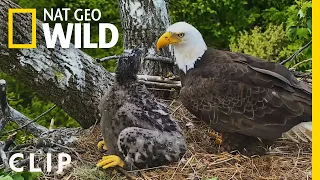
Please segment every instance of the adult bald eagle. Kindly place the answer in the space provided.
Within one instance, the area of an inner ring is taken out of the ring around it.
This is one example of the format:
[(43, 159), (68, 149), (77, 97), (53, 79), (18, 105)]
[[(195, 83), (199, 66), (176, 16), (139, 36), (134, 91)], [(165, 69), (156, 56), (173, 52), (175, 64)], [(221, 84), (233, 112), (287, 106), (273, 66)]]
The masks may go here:
[(145, 168), (163, 165), (178, 160), (186, 151), (186, 143), (181, 130), (178, 124), (170, 115), (167, 109), (163, 104), (159, 103), (155, 97), (147, 90), (145, 86), (140, 84), (137, 80), (137, 74), (139, 70), (140, 60), (144, 56), (142, 50), (133, 50), (133, 52), (127, 56), (119, 59), (115, 77), (115, 82), (112, 87), (101, 100), (99, 107), (101, 115), (101, 130), (108, 150), (109, 156), (104, 156), (96, 166), (106, 168), (113, 167), (119, 165), (128, 169)]
[(240, 53), (224, 51), (208, 48), (200, 33), (196, 28), (189, 24), (184, 22), (179, 22), (170, 26), (167, 30), (159, 39), (157, 43), (157, 49), (170, 44), (173, 46), (176, 63), (181, 71), (180, 75), (181, 81), (183, 86), (180, 93), (180, 97), (183, 104), (186, 108), (198, 118), (204, 121), (208, 124), (215, 130), (222, 133), (223, 139), (222, 146), (228, 150), (236, 149), (250, 154), (254, 153), (263, 154), (260, 150), (256, 152), (247, 152), (254, 151), (252, 145), (259, 142), (256, 137), (266, 140), (273, 140), (278, 138), (293, 127), (302, 122), (307, 122), (311, 121), (311, 87), (304, 83), (298, 81), (290, 71), (280, 64), (265, 61), (255, 57)]

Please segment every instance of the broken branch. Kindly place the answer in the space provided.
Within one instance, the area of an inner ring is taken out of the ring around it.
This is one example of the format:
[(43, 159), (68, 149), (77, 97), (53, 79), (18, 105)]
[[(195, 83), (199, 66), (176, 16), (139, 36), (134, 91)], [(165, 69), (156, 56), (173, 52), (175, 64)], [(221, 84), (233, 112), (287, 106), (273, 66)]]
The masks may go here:
[(7, 100), (6, 93), (6, 81), (2, 79), (0, 79), (0, 107), (2, 114), (2, 118), (0, 118), (0, 131), (2, 131), (7, 123), (9, 122), (10, 116), (10, 112)]
[[(170, 88), (181, 88), (181, 81), (172, 80), (169, 78), (168, 78), (163, 77), (159, 76), (143, 75), (139, 75), (137, 76), (139, 81), (140, 82), (144, 84), (151, 85), (155, 85), (159, 87)], [(110, 73), (114, 76), (115, 76), (115, 73)]]
[[(164, 57), (160, 56), (146, 56), (144, 59), (144, 60), (157, 61), (163, 62), (171, 64), (173, 64), (173, 62), (171, 58)], [(99, 59), (96, 59), (96, 61), (100, 63), (101, 62), (102, 62), (114, 59), (119, 59), (121, 57), (125, 57), (125, 55), (112, 55), (114, 56), (110, 56)]]
[(151, 86), (155, 86), (169, 89), (174, 88), (181, 88), (181, 85), (179, 84), (170, 84), (164, 83), (154, 82), (142, 80), (139, 80), (140, 83)]
[(57, 106), (55, 105), (53, 106), (46, 111), (41, 114), (37, 117), (31, 121), (28, 122), (21, 126), (19, 125), (20, 127), (16, 129), (9, 131), (5, 132), (8, 133), (14, 132), (23, 128), (24, 128), (32, 123), (34, 123), (42, 117), (51, 111)]

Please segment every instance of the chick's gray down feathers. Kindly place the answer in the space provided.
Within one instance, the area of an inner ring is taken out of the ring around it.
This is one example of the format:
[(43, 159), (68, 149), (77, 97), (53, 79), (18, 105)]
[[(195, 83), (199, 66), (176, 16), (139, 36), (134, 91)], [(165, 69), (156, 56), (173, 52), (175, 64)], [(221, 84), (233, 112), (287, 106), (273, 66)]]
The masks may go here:
[(140, 60), (143, 56), (143, 52), (139, 50), (134, 50), (129, 56), (120, 58), (118, 64), (116, 71), (116, 82), (102, 99), (99, 107), (101, 114), (101, 125), (102, 133), (107, 145), (109, 153), (117, 155), (126, 162), (128, 169), (145, 168), (163, 165), (178, 160), (186, 151), (186, 143), (181, 130), (178, 124), (170, 115), (166, 107), (162, 104), (147, 90), (145, 86), (138, 83), (136, 75), (139, 69)]

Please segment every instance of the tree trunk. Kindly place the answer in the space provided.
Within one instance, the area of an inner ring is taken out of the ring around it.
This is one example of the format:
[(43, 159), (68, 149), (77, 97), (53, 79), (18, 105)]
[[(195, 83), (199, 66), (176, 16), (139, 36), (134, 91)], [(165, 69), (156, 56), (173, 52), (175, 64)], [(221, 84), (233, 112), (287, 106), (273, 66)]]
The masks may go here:
[[(8, 0), (0, 0), (0, 70), (19, 80), (31, 88), (38, 92), (40, 96), (56, 104), (60, 107), (79, 123), (82, 127), (87, 128), (91, 126), (100, 119), (98, 108), (99, 101), (103, 94), (113, 83), (113, 76), (109, 73), (99, 64), (86, 54), (72, 45), (69, 49), (62, 49), (58, 40), (55, 48), (51, 49), (46, 48), (45, 40), (41, 21), (37, 21), (37, 49), (8, 49), (7, 45), (8, 41), (8, 8), (20, 8), (15, 4)], [(125, 42), (124, 49), (129, 50), (137, 46), (147, 48), (148, 52), (151, 56), (156, 54), (155, 45), (157, 39), (165, 30), (170, 23), (166, 5), (164, 0), (119, 0), (119, 5)], [(31, 42), (31, 15), (26, 13), (16, 13), (14, 17), (13, 30), (14, 28), (14, 38), (13, 42), (16, 44), (27, 44)], [(162, 75), (172, 71), (172, 64), (146, 60), (142, 63), (141, 74), (156, 75)], [(168, 48), (161, 51), (161, 55), (165, 57), (171, 57), (171, 52)]]
[[(122, 26), (122, 32), (124, 36), (124, 51), (129, 50), (134, 48), (138, 46), (139, 47), (148, 49), (148, 54), (152, 56), (156, 54), (156, 42), (157, 40), (170, 24), (170, 21), (167, 8), (166, 2), (163, 0), (118, 0), (121, 20)], [(168, 73), (173, 71), (173, 65), (164, 62), (145, 60), (142, 64), (139, 74), (150, 75), (167, 75)], [(173, 57), (169, 48), (165, 48), (160, 52), (162, 56), (170, 58)]]
[[(19, 80), (36, 91), (44, 98), (51, 101), (59, 106), (73, 118), (78, 121), (82, 127), (87, 128), (93, 125), (96, 121), (100, 120), (98, 109), (98, 104), (103, 94), (113, 82), (113, 76), (105, 70), (102, 66), (97, 63), (89, 56), (80, 50), (73, 47), (73, 45), (68, 49), (62, 49), (58, 41), (55, 49), (47, 49), (43, 32), (42, 23), (37, 21), (37, 49), (8, 49), (7, 45), (8, 43), (8, 8), (20, 8), (15, 4), (8, 0), (0, 0), (0, 70)], [(14, 33), (14, 44), (26, 44), (31, 42), (31, 14), (19, 13), (14, 15), (14, 21), (13, 25)]]

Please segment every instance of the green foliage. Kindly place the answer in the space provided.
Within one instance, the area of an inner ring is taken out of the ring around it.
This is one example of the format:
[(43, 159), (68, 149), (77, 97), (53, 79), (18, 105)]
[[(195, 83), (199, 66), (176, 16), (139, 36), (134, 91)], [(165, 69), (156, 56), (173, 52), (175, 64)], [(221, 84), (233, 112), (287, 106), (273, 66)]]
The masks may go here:
[(291, 52), (283, 51), (283, 45), (288, 43), (285, 32), (282, 25), (270, 25), (267, 30), (263, 32), (261, 27), (256, 27), (249, 32), (245, 31), (245, 32), (241, 34), (237, 41), (231, 42), (230, 47), (231, 51), (240, 52), (262, 58), (271, 61), (278, 61), (281, 59), (285, 59), (291, 55)]
[[(28, 116), (30, 119), (34, 119), (54, 105), (54, 104), (40, 99), (35, 92), (25, 86), (21, 83), (7, 75), (3, 73), (0, 73), (0, 79), (5, 79), (7, 82), (7, 95), (10, 107), (11, 106), (23, 114)], [(78, 126), (78, 123), (67, 115), (63, 110), (59, 108), (55, 108), (50, 112), (37, 121), (40, 124), (46, 127), (49, 127), (51, 118), (55, 118), (55, 127), (61, 126), (68, 127), (74, 127)]]
[(41, 175), (41, 173), (30, 172), (26, 172), (26, 171), (24, 172), (10, 172), (8, 173), (4, 172), (0, 172), (0, 180), (32, 180), (39, 179), (39, 178)]
[[(28, 118), (33, 119), (37, 117), (42, 113), (51, 108), (54, 104), (43, 99), (40, 99), (38, 95), (20, 82), (9, 76), (1, 72), (0, 73), (0, 79), (5, 79), (7, 83), (7, 93), (8, 101), (9, 105), (28, 117)], [(78, 127), (79, 125), (75, 120), (70, 117), (60, 108), (57, 107), (37, 121), (37, 123), (48, 128), (49, 128), (50, 122), (52, 118), (55, 120), (55, 127)], [(28, 141), (32, 136), (24, 132), (18, 131), (16, 142), (19, 143), (24, 143)], [(5, 129), (7, 131), (14, 129), (18, 127), (15, 123), (9, 122)], [(1, 136), (0, 140), (3, 140), (7, 138), (6, 136)]]
[(214, 178), (204, 178), (204, 180), (218, 180), (218, 178), (216, 177), (212, 177)]
[[(290, 51), (295, 51), (300, 48), (312, 39), (312, 2), (305, 0), (295, 0), (296, 4), (292, 5), (288, 10), (288, 18), (286, 22), (286, 30), (287, 36), (291, 43), (286, 47)], [(312, 45), (310, 47), (303, 51), (301, 56), (286, 64), (289, 67), (291, 67), (305, 59), (309, 59), (312, 58)], [(307, 60), (307, 63), (303, 63), (298, 66), (296, 70), (304, 71), (311, 70), (312, 66), (312, 62)]]
[(294, 2), (294, 0), (280, 0), (276, 1), (272, 0), (262, 0), (258, 1), (242, 0), (213, 0), (209, 1), (197, 0), (183, 0), (179, 1), (170, 2), (171, 17), (173, 22), (180, 21), (186, 21), (194, 25), (202, 34), (208, 45), (220, 49), (228, 49), (229, 41), (238, 38), (240, 32), (246, 30), (248, 31), (252, 29), (256, 26), (262, 27), (263, 32), (271, 22), (276, 25), (279, 25), (286, 20), (286, 11)]
[[(276, 61), (279, 62), (287, 58), (298, 50), (310, 41), (312, 36), (311, 26), (312, 16), (311, 18), (312, 6), (311, 1), (300, 0), (294, 2), (296, 3), (290, 6), (282, 13), (278, 12), (273, 9), (266, 11), (264, 15), (270, 15), (271, 19), (278, 16), (279, 13), (284, 17), (286, 17), (284, 24), (276, 25), (269, 25), (265, 31), (263, 27), (256, 27), (249, 32), (240, 33), (240, 37), (231, 40), (230, 48), (232, 51), (241, 52), (252, 55), (272, 61)], [(306, 59), (310, 59), (312, 56), (311, 47), (309, 47), (293, 60), (286, 64), (287, 68), (294, 66), (297, 70), (304, 71), (311, 69), (312, 64), (310, 60), (304, 61)]]

